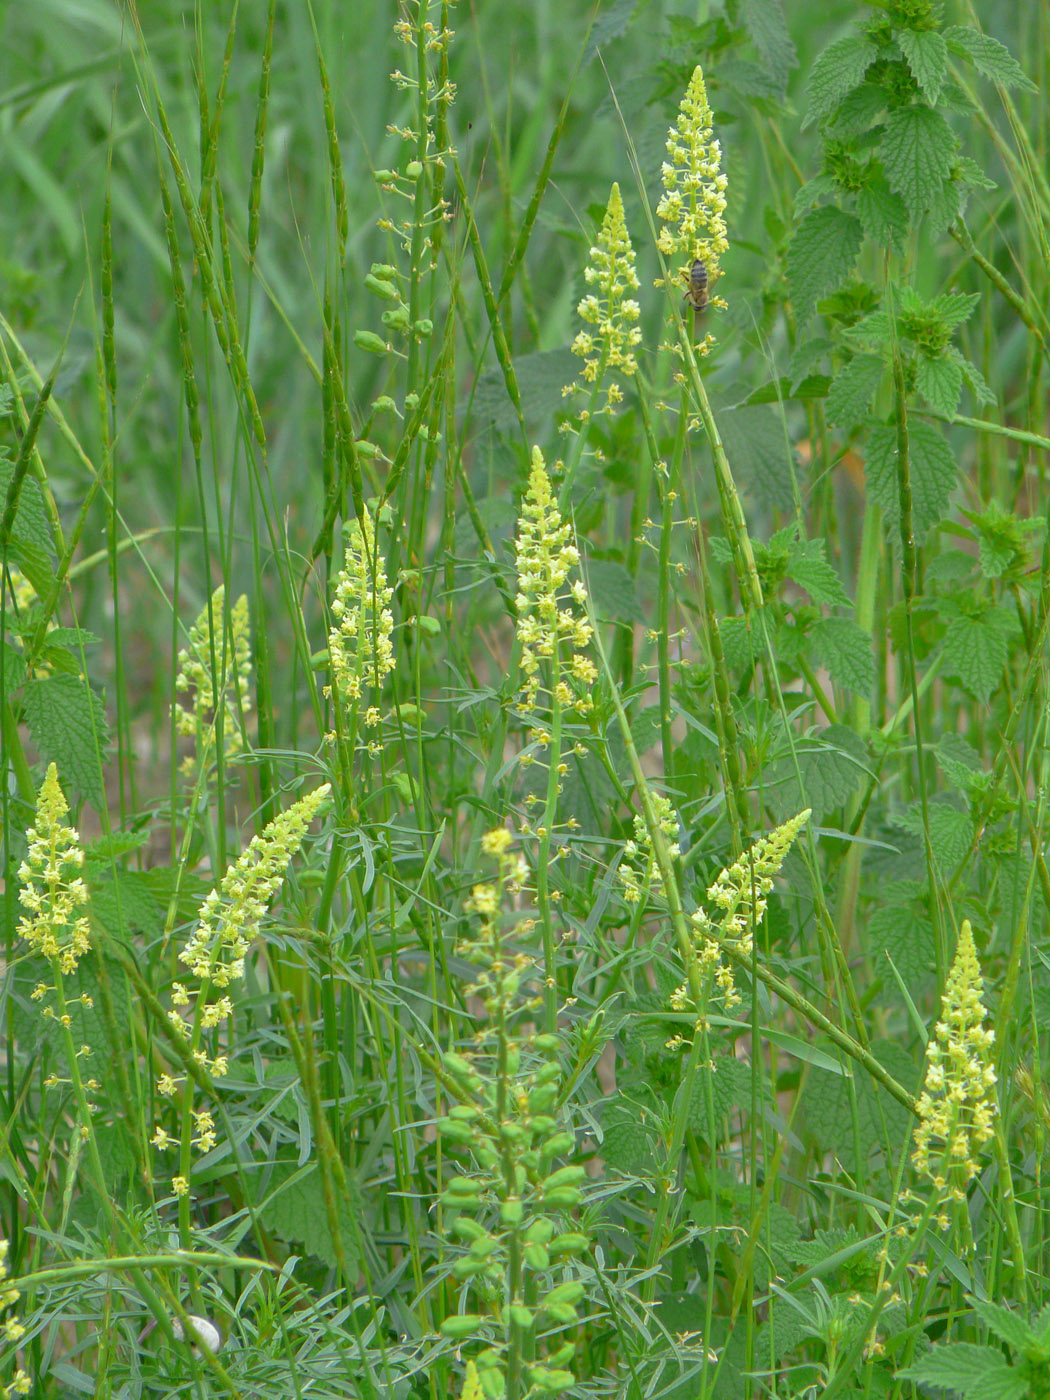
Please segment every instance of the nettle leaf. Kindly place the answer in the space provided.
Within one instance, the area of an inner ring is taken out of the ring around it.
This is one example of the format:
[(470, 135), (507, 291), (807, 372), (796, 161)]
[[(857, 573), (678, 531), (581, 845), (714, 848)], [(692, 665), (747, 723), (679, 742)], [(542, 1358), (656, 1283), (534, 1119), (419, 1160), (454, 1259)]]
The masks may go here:
[(1029, 1394), (1028, 1380), (1022, 1371), (1011, 1366), (998, 1349), (960, 1342), (935, 1347), (917, 1362), (897, 1373), (897, 1377), (947, 1389), (962, 1395), (965, 1400), (1026, 1400)]
[[(957, 800), (952, 794), (939, 794), (928, 807), (930, 845), (937, 865), (947, 878), (970, 853), (975, 828), (969, 813), (952, 804)], [(899, 828), (917, 835), (923, 834), (923, 815), (920, 803), (916, 803), (897, 819)]]
[(954, 346), (948, 346), (945, 352), (959, 367), (961, 372), (976, 400), (981, 405), (996, 402), (996, 395), (975, 365)]
[(932, 236), (943, 232), (959, 218), (961, 211), (961, 188), (954, 179), (946, 181), (932, 197), (926, 212), (928, 231)]
[(857, 355), (833, 379), (828, 393), (827, 414), (829, 420), (847, 431), (864, 421), (870, 410), (883, 378), (884, 366), (881, 357), (873, 355)]
[(20, 688), (26, 678), (26, 667), (24, 657), (5, 640), (0, 655), (3, 671), (3, 681), (5, 694), (10, 696), (11, 692)]
[(943, 670), (947, 676), (955, 677), (974, 698), (984, 703), (999, 686), (1008, 657), (1010, 640), (1016, 625), (1012, 616), (999, 607), (992, 607), (979, 615), (955, 617), (948, 625), (942, 645)]
[(786, 275), (800, 326), (804, 325), (812, 314), (818, 299), (839, 289), (851, 275), (863, 240), (863, 229), (857, 218), (831, 205), (812, 210), (804, 216), (792, 237), (786, 253)]
[[(267, 1201), (259, 1211), (260, 1222), (282, 1240), (300, 1242), (306, 1251), (334, 1267), (338, 1262), (329, 1224), (321, 1170), (316, 1162), (300, 1170), (292, 1162), (277, 1162), (267, 1184)], [(360, 1259), (359, 1236), (356, 1220), (361, 1215), (363, 1204), (355, 1179), (347, 1173), (348, 1200), (342, 1199), (336, 1187), (336, 1196), (339, 1231), (348, 1272), (355, 1275)]]
[(916, 362), (916, 374), (915, 387), (935, 411), (953, 418), (957, 408), (963, 380), (962, 368), (947, 355), (934, 356), (918, 355)]
[(749, 618), (741, 617), (731, 617), (719, 621), (719, 631), (723, 652), (727, 666), (731, 671), (740, 672), (745, 671), (758, 660), (763, 653), (763, 643), (760, 631), (754, 626)]
[[(929, 528), (944, 518), (957, 476), (957, 462), (948, 444), (936, 428), (929, 424), (911, 420), (909, 426), (910, 466), (913, 524), (916, 539), (921, 543)], [(884, 425), (873, 430), (869, 438), (865, 471), (868, 493), (883, 511), (889, 525), (899, 528), (899, 501), (897, 471), (897, 435), (894, 426)]]
[(950, 26), (943, 32), (947, 47), (954, 53), (970, 60), (981, 74), (1006, 87), (1016, 86), (1028, 91), (1037, 91), (1036, 86), (1009, 52), (999, 41), (972, 28), (959, 26)]
[(960, 735), (950, 732), (942, 735), (935, 749), (935, 755), (938, 763), (950, 783), (962, 792), (969, 793), (975, 785), (974, 779), (983, 775), (980, 757), (975, 749)]
[(832, 112), (846, 94), (856, 87), (878, 55), (878, 48), (874, 43), (860, 36), (851, 36), (830, 44), (817, 59), (812, 70), (809, 83), (809, 103), (807, 115), (808, 119), (819, 119)]
[(616, 561), (588, 559), (584, 567), (585, 581), (597, 615), (604, 620), (645, 624), (646, 618), (638, 598), (635, 582), (625, 567)]
[(767, 772), (770, 805), (778, 820), (784, 820), (806, 807), (812, 808), (814, 825), (820, 824), (825, 813), (847, 802), (860, 787), (868, 774), (868, 755), (864, 742), (844, 725), (833, 725), (795, 740), (795, 757), (785, 752), (771, 764)]
[(923, 104), (917, 104), (895, 111), (886, 122), (879, 151), (888, 182), (903, 198), (913, 218), (918, 219), (931, 205), (950, 175), (957, 145), (955, 136), (944, 117), (938, 112)]
[(807, 591), (814, 604), (831, 606), (850, 605), (850, 601), (834, 568), (825, 558), (825, 542), (820, 538), (809, 540), (796, 538), (790, 542), (787, 569), (788, 576)]
[(810, 635), (818, 656), (827, 669), (835, 683), (863, 696), (869, 696), (875, 680), (875, 667), (871, 636), (850, 618), (831, 617), (820, 620), (812, 627)]
[(932, 921), (912, 904), (887, 906), (872, 913), (865, 923), (865, 944), (874, 966), (891, 992), (896, 990), (896, 983), (883, 955), (888, 955), (896, 969), (910, 989), (921, 988), (927, 984), (936, 971), (936, 950)]
[(938, 296), (931, 301), (930, 308), (944, 325), (953, 329), (969, 321), (980, 300), (980, 293), (968, 294), (956, 292), (950, 292)]
[(969, 1300), (975, 1312), (994, 1333), (1016, 1351), (1022, 1353), (1033, 1344), (1038, 1345), (1038, 1338), (1026, 1321), (1017, 1313), (990, 1301), (973, 1297)]
[(788, 440), (781, 415), (766, 407), (741, 407), (716, 413), (718, 425), (727, 454), (732, 462), (740, 486), (751, 494), (761, 503), (773, 509), (789, 510), (794, 503), (793, 482), (793, 451)]
[(741, 18), (762, 58), (781, 91), (785, 88), (790, 70), (797, 65), (796, 50), (785, 22), (780, 0), (744, 0), (741, 9)]
[(916, 81), (931, 105), (935, 105), (947, 75), (948, 50), (943, 35), (934, 30), (918, 30), (903, 29), (896, 34), (897, 42)]
[(903, 251), (908, 232), (909, 223), (907, 210), (901, 197), (892, 190), (885, 179), (878, 176), (856, 193), (855, 209), (866, 233), (874, 242)]
[(99, 811), (103, 808), (104, 794), (100, 772), (109, 742), (109, 733), (101, 700), (86, 681), (70, 675), (60, 675), (32, 681), (26, 688), (23, 699), (26, 722), (43, 759), (56, 762), (63, 785), (72, 784)]

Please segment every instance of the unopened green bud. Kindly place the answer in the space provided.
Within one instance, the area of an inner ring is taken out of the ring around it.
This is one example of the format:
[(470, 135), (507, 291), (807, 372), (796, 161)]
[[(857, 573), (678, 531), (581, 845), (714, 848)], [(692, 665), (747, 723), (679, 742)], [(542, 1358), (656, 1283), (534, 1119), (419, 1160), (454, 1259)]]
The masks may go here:
[(437, 1128), (442, 1137), (448, 1141), (465, 1144), (469, 1144), (474, 1140), (475, 1130), (469, 1125), (455, 1121), (449, 1118), (442, 1118), (437, 1121)]
[(531, 1111), (535, 1113), (546, 1113), (556, 1102), (558, 1091), (554, 1084), (545, 1084), (531, 1091), (528, 1097), (528, 1104)]
[(567, 1131), (553, 1135), (543, 1146), (543, 1152), (545, 1156), (552, 1157), (568, 1152), (575, 1146), (575, 1136)]
[(560, 1047), (560, 1038), (552, 1033), (543, 1033), (535, 1036), (533, 1043), (538, 1050), (548, 1053), (555, 1053)]
[(534, 1316), (530, 1309), (521, 1304), (510, 1304), (507, 1310), (509, 1317), (519, 1328), (526, 1330), (532, 1327), (534, 1320)]
[(407, 164), (405, 173), (408, 179), (417, 180), (422, 173), (423, 169), (422, 163), (416, 159)]
[(558, 1125), (558, 1121), (549, 1115), (545, 1114), (538, 1114), (532, 1119), (531, 1124), (534, 1135), (538, 1137), (546, 1137), (553, 1132)]
[(452, 1222), (451, 1229), (452, 1233), (461, 1238), (470, 1242), (486, 1236), (487, 1232), (478, 1222), (466, 1216), (460, 1215)]
[(484, 1188), (483, 1183), (474, 1178), (466, 1176), (458, 1176), (451, 1179), (447, 1184), (446, 1193), (454, 1197), (473, 1198), (479, 1196)]
[(575, 1343), (570, 1341), (553, 1352), (549, 1354), (547, 1359), (552, 1367), (557, 1368), (564, 1367), (572, 1358), (576, 1350)]
[(548, 1062), (540, 1067), (535, 1073), (535, 1082), (539, 1086), (552, 1084), (561, 1079), (561, 1072), (560, 1065), (555, 1062)]
[(455, 1052), (449, 1051), (442, 1054), (442, 1065), (455, 1077), (465, 1079), (473, 1076), (475, 1071), (471, 1062)]
[(547, 1294), (541, 1306), (546, 1308), (550, 1305), (577, 1304), (582, 1300), (585, 1291), (583, 1282), (579, 1280), (567, 1280), (557, 1286)]
[(570, 1164), (559, 1169), (549, 1175), (545, 1183), (545, 1188), (549, 1189), (571, 1184), (578, 1184), (586, 1178), (586, 1170), (584, 1166), (577, 1164)]
[(455, 1105), (449, 1109), (448, 1118), (462, 1122), (474, 1122), (480, 1117), (480, 1111), (475, 1105)]
[(497, 1370), (479, 1371), (479, 1377), (485, 1400), (504, 1400), (506, 1392), (506, 1384), (502, 1372)]
[(550, 1259), (548, 1251), (543, 1245), (537, 1243), (525, 1244), (523, 1252), (524, 1263), (530, 1268), (536, 1270), (544, 1270), (550, 1267)]
[(472, 1258), (468, 1256), (456, 1261), (451, 1270), (452, 1275), (459, 1281), (463, 1282), (475, 1277), (484, 1272), (487, 1266), (486, 1261)]

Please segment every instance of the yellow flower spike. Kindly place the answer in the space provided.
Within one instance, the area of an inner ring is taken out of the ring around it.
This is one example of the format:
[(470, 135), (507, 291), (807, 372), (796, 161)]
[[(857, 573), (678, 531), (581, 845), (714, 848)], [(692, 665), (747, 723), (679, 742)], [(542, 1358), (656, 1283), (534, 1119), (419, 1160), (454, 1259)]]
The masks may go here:
[(51, 762), (39, 791), (35, 826), (27, 830), (28, 854), (17, 872), (22, 885), (18, 900), (26, 912), (19, 921), (17, 933), (39, 954), (57, 965), (62, 974), (75, 972), (80, 957), (90, 949), (90, 925), (86, 916), (78, 911), (88, 902), (88, 890), (79, 873), (83, 865), (84, 855), (77, 830), (62, 823), (69, 809), (59, 782), (56, 765)]
[(483, 1400), (484, 1393), (476, 1364), (472, 1360), (467, 1362), (465, 1373), (463, 1389), (461, 1393), (461, 1400)]
[(926, 1047), (927, 1072), (917, 1107), (920, 1120), (914, 1135), (915, 1148), (912, 1159), (918, 1172), (930, 1178), (938, 1189), (948, 1194), (957, 1193), (977, 1175), (979, 1151), (993, 1135), (998, 1105), (994, 1090), (996, 1076), (990, 1060), (995, 1033), (984, 1025), (988, 1013), (982, 1002), (983, 981), (969, 920), (961, 925), (955, 956), (942, 997), (942, 1014)]
[[(596, 245), (591, 247), (584, 277), (591, 290), (580, 302), (577, 309), (582, 321), (596, 329), (580, 331), (573, 344), (572, 351), (584, 360), (582, 379), (596, 394), (607, 374), (631, 377), (638, 371), (634, 352), (642, 337), (637, 324), (640, 314), (639, 303), (628, 294), (638, 289), (634, 252), (627, 229), (619, 186), (614, 182)], [(601, 411), (611, 414), (622, 399), (622, 390), (615, 377), (610, 377), (605, 389), (605, 402)], [(573, 383), (564, 392), (569, 393), (584, 387)]]
[[(700, 275), (694, 264), (701, 263), (705, 275), (702, 290), (706, 304), (724, 309), (726, 304), (720, 297), (707, 295), (720, 275), (720, 260), (728, 248), (725, 218), (727, 179), (721, 168), (721, 145), (713, 134), (713, 121), (702, 70), (699, 65), (694, 70), (679, 110), (675, 126), (670, 129), (666, 146), (669, 159), (662, 164), (664, 192), (657, 206), (657, 215), (663, 224), (656, 243), (667, 262), (674, 262), (677, 281), (692, 292), (699, 291)], [(714, 338), (708, 335), (701, 349), (706, 350)], [(663, 285), (663, 279), (657, 279), (656, 285)]]
[[(543, 456), (539, 448), (534, 446), (528, 488), (522, 503), (515, 546), (519, 589), (515, 600), (518, 614), (517, 637), (522, 646), (520, 665), (525, 678), (519, 698), (523, 711), (536, 711), (543, 689), (540, 672), (543, 660), (557, 658), (557, 674), (551, 676), (550, 696), (561, 683), (568, 685), (572, 696), (571, 708), (583, 716), (594, 706), (589, 693), (598, 675), (591, 659), (581, 654), (593, 635), (589, 622), (579, 613), (587, 596), (582, 581), (569, 582), (569, 572), (579, 564), (579, 552), (572, 540), (572, 527), (564, 521), (553, 497)], [(542, 744), (546, 731), (537, 729), (533, 740)]]
[[(243, 750), (243, 726), (251, 710), (250, 683), (252, 664), (250, 641), (250, 617), (247, 596), (241, 595), (231, 607), (228, 623), (224, 614), (225, 589), (220, 584), (188, 633), (187, 646), (178, 652), (175, 692), (194, 692), (189, 708), (173, 705), (176, 733), (197, 739), (199, 750), (197, 760), (203, 768), (211, 761), (214, 742), (215, 713), (221, 705), (224, 710), (223, 737), (224, 756), (229, 759)], [(182, 768), (188, 773), (194, 772), (194, 759), (186, 759)]]

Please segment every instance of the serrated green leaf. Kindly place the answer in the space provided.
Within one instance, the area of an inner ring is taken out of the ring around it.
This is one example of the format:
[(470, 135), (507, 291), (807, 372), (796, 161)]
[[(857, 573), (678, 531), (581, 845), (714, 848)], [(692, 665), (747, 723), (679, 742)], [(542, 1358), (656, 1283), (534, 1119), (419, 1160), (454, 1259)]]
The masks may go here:
[(876, 971), (889, 986), (895, 985), (883, 955), (887, 953), (909, 989), (922, 988), (928, 983), (936, 968), (936, 949), (932, 921), (912, 904), (887, 906), (876, 910), (868, 917), (865, 927), (865, 944)]
[(818, 538), (813, 540), (795, 539), (791, 541), (787, 563), (788, 576), (807, 591), (813, 604), (831, 606), (849, 605), (850, 601), (834, 568), (826, 559), (824, 541)]
[(795, 748), (801, 780), (801, 791), (791, 754), (781, 754), (770, 767), (767, 778), (770, 804), (778, 820), (784, 820), (806, 807), (812, 808), (814, 825), (820, 824), (826, 812), (845, 803), (860, 787), (868, 774), (868, 755), (864, 742), (844, 725), (834, 725), (795, 739)]
[(981, 74), (1006, 87), (1015, 86), (1034, 93), (1036, 86), (1009, 52), (999, 41), (972, 28), (952, 25), (943, 32), (948, 48), (953, 52), (970, 60)]
[[(567, 348), (528, 354), (514, 358), (514, 369), (526, 419), (530, 422), (541, 421), (562, 398), (561, 387), (574, 381), (580, 369), (580, 362)], [(505, 378), (501, 370), (490, 370), (479, 376), (472, 406), (472, 417), (477, 425), (491, 426), (500, 431), (516, 430), (518, 422), (517, 413), (507, 391)]]
[(720, 433), (739, 486), (763, 505), (780, 510), (790, 509), (793, 503), (793, 453), (780, 415), (766, 407), (740, 407), (716, 412), (716, 417)]
[(21, 653), (5, 641), (0, 656), (2, 661), (4, 690), (6, 696), (10, 697), (11, 693), (20, 688), (25, 680), (26, 672), (25, 660)]
[(25, 691), (23, 699), (25, 717), (32, 737), (43, 758), (56, 763), (63, 788), (73, 785), (100, 812), (105, 801), (101, 773), (109, 740), (109, 733), (101, 701), (85, 680), (70, 676), (60, 675), (30, 682)]
[(919, 355), (916, 361), (916, 374), (915, 387), (935, 411), (953, 418), (957, 408), (963, 380), (962, 370), (952, 359), (944, 355), (934, 357)]
[(870, 696), (875, 678), (875, 668), (872, 638), (851, 618), (833, 617), (822, 619), (815, 624), (810, 634), (818, 656), (827, 669), (835, 683), (865, 697)]
[(976, 293), (970, 294), (951, 292), (936, 297), (930, 304), (930, 308), (944, 325), (953, 329), (965, 323), (969, 320), (980, 301), (980, 295)]
[(950, 175), (956, 148), (956, 139), (944, 116), (925, 105), (915, 104), (894, 112), (886, 122), (879, 150), (884, 170), (891, 187), (901, 195), (913, 219), (917, 220), (930, 206)]
[(626, 568), (616, 561), (591, 559), (586, 562), (584, 572), (587, 587), (597, 615), (603, 620), (644, 624), (647, 619), (638, 599), (636, 584)]
[(874, 241), (884, 246), (891, 246), (898, 251), (903, 251), (909, 227), (908, 212), (901, 197), (893, 191), (884, 179), (876, 178), (857, 192), (855, 209), (866, 234)]
[[(969, 854), (973, 842), (974, 826), (969, 813), (954, 806), (950, 800), (935, 800), (928, 806), (929, 832), (930, 844), (936, 863), (947, 878)], [(900, 828), (918, 835), (923, 832), (923, 816), (920, 804), (917, 803), (898, 819)]]
[(692, 1098), (689, 1108), (689, 1125), (705, 1143), (710, 1141), (710, 1124), (713, 1116), (716, 1134), (721, 1130), (722, 1122), (734, 1109), (743, 1107), (750, 1102), (752, 1077), (750, 1068), (746, 1063), (731, 1056), (718, 1056), (709, 1066), (700, 1068), (694, 1081)]
[(969, 792), (973, 785), (974, 777), (983, 773), (980, 756), (962, 736), (952, 732), (941, 735), (935, 750), (936, 759), (951, 784), (963, 792)]
[(942, 645), (943, 672), (947, 675), (956, 678), (970, 694), (984, 704), (1000, 684), (1009, 653), (1009, 641), (1012, 630), (1011, 619), (998, 608), (992, 608), (977, 617), (955, 617), (948, 625)]
[(969, 1300), (975, 1312), (994, 1333), (1017, 1352), (1023, 1354), (1027, 1347), (1037, 1343), (1037, 1337), (1025, 1319), (1019, 1314), (990, 1301), (974, 1297)]
[(763, 644), (761, 634), (748, 618), (741, 617), (730, 617), (720, 621), (718, 625), (725, 660), (729, 669), (734, 672), (742, 672), (755, 663), (763, 653)]
[[(31, 475), (27, 475), (22, 482), (12, 529), (12, 542), (21, 541), (46, 559), (53, 558), (53, 545), (51, 531), (39, 482)], [(4, 502), (14, 474), (14, 463), (5, 456), (0, 454), (0, 503)], [(40, 591), (35, 580), (29, 579), (40, 597)]]
[[(909, 424), (910, 466), (913, 525), (916, 538), (920, 543), (931, 526), (943, 519), (957, 478), (957, 461), (949, 446), (937, 429), (928, 423), (912, 420)], [(899, 527), (899, 501), (897, 471), (897, 433), (891, 425), (874, 429), (869, 437), (865, 473), (869, 495), (883, 510), (888, 525), (896, 531)]]
[(921, 30), (901, 29), (896, 36), (898, 44), (914, 77), (931, 105), (935, 105), (947, 75), (947, 47), (943, 35), (935, 30)]
[(785, 22), (780, 0), (744, 0), (741, 9), (741, 18), (765, 64), (781, 92), (785, 89), (790, 70), (797, 65), (796, 50)]
[(873, 355), (856, 355), (833, 379), (828, 393), (827, 412), (829, 420), (847, 431), (861, 423), (867, 415), (883, 379), (884, 366), (880, 357)]
[(587, 66), (604, 46), (627, 30), (639, 0), (614, 0), (611, 4), (605, 6), (597, 16), (591, 29), (581, 66)]
[[(292, 1162), (278, 1162), (267, 1181), (266, 1200), (259, 1210), (259, 1218), (262, 1224), (283, 1240), (301, 1243), (306, 1251), (334, 1268), (338, 1262), (329, 1224), (320, 1166), (315, 1162), (300, 1170)], [(340, 1235), (348, 1274), (355, 1275), (361, 1258), (357, 1220), (362, 1214), (363, 1204), (354, 1177), (347, 1173), (348, 1200), (341, 1199), (335, 1186)]]
[(845, 95), (859, 84), (878, 54), (877, 46), (861, 36), (851, 36), (830, 44), (814, 63), (810, 78), (808, 91), (809, 101), (807, 116), (811, 119), (819, 119), (833, 111)]
[(959, 367), (963, 376), (979, 405), (994, 403), (996, 399), (996, 395), (975, 365), (954, 346), (948, 346), (946, 352)]
[(636, 1107), (624, 1103), (607, 1106), (603, 1122), (602, 1156), (606, 1166), (628, 1175), (647, 1176), (656, 1174), (659, 1169), (649, 1135)]
[(965, 1400), (1026, 1400), (1029, 1392), (1026, 1378), (1019, 1369), (1011, 1367), (998, 1349), (960, 1342), (935, 1347), (917, 1362), (897, 1373), (898, 1377), (948, 1389), (963, 1396)]
[(863, 239), (863, 230), (858, 219), (832, 205), (810, 210), (801, 220), (790, 241), (786, 255), (786, 271), (790, 292), (800, 327), (807, 322), (819, 298), (840, 289), (852, 273)]
[(945, 181), (933, 195), (926, 211), (926, 219), (929, 235), (937, 235), (944, 231), (959, 218), (962, 207), (961, 201), (962, 187), (953, 179)]

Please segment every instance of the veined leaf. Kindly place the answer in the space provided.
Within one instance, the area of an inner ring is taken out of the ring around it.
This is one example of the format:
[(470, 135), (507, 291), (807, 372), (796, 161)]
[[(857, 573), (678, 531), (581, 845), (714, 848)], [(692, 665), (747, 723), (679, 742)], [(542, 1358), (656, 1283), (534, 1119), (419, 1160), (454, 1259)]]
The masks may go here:
[(877, 46), (861, 36), (850, 36), (829, 45), (816, 61), (810, 75), (808, 118), (819, 119), (831, 112), (848, 92), (859, 84), (878, 53)]
[[(929, 424), (912, 420), (909, 424), (910, 470), (912, 494), (913, 526), (917, 539), (921, 542), (929, 528), (943, 518), (957, 478), (957, 462), (948, 445), (936, 428)], [(890, 526), (897, 527), (899, 520), (899, 501), (897, 471), (897, 436), (895, 427), (887, 425), (876, 429), (870, 435), (865, 470), (868, 493), (882, 509)]]
[(852, 273), (863, 239), (862, 226), (857, 218), (833, 206), (825, 206), (811, 211), (804, 216), (792, 237), (786, 256), (787, 278), (800, 326), (807, 322), (819, 298), (839, 289)]
[(917, 219), (929, 208), (950, 175), (957, 144), (955, 136), (944, 117), (938, 112), (924, 105), (916, 104), (896, 111), (886, 122), (879, 151), (888, 182), (903, 198), (913, 218)]
[(953, 52), (970, 60), (981, 74), (1006, 87), (1016, 86), (1028, 91), (1036, 91), (1036, 86), (1009, 52), (999, 41), (970, 27), (952, 26), (943, 32), (947, 47)]
[(935, 30), (918, 30), (902, 29), (896, 35), (899, 46), (914, 77), (931, 105), (936, 103), (947, 75), (947, 47), (943, 35)]
[(847, 431), (863, 421), (870, 409), (883, 378), (884, 366), (880, 357), (873, 355), (858, 355), (833, 378), (828, 394), (827, 411), (829, 420)]
[(917, 1362), (898, 1373), (898, 1377), (948, 1389), (963, 1396), (965, 1400), (1027, 1400), (1029, 1393), (1027, 1379), (1020, 1370), (1010, 1366), (1001, 1352), (994, 1348), (959, 1342), (935, 1347)]

